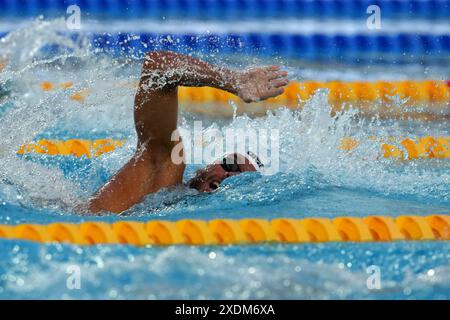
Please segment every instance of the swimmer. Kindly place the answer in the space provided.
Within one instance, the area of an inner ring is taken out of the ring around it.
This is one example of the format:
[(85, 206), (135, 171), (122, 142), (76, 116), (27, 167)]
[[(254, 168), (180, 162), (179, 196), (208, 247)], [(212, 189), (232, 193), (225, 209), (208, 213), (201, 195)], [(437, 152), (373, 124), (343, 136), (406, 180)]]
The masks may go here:
[[(158, 51), (147, 53), (144, 60), (141, 76), (134, 103), (134, 117), (138, 140), (136, 151), (132, 158), (103, 186), (90, 198), (88, 205), (89, 211), (93, 213), (109, 212), (120, 213), (142, 201), (146, 195), (183, 183), (184, 163), (176, 164), (171, 159), (172, 149), (180, 142), (171, 141), (172, 133), (177, 130), (178, 110), (178, 100), (177, 87), (182, 86), (199, 87), (208, 86), (227, 91), (239, 97), (246, 103), (256, 102), (280, 95), (288, 84), (287, 73), (276, 66), (261, 67), (242, 71), (236, 71), (213, 65), (189, 56), (170, 52)], [(195, 175), (186, 185), (201, 192), (210, 192), (218, 188), (224, 179), (247, 171), (256, 171), (261, 164), (257, 156), (250, 152), (246, 155), (235, 153), (229, 154), (202, 169), (197, 171)]]

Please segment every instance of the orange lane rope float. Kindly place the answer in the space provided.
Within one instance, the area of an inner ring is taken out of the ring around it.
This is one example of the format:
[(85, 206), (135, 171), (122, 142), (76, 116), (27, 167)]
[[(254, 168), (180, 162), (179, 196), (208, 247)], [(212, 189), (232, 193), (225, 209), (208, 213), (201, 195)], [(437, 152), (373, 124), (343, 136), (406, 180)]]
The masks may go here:
[(111, 152), (118, 148), (123, 147), (124, 143), (124, 140), (104, 139), (91, 140), (73, 139), (63, 141), (59, 140), (47, 140), (43, 139), (36, 142), (25, 144), (18, 150), (17, 154), (24, 154), (33, 153), (50, 155), (54, 156), (95, 157), (101, 156), (102, 154)]
[(302, 243), (350, 241), (357, 242), (415, 240), (450, 240), (450, 215), (410, 216), (405, 215), (395, 218), (387, 216), (347, 217), (337, 217), (333, 219), (314, 217), (300, 219), (280, 218), (269, 220), (257, 218), (248, 218), (239, 220), (223, 219), (215, 219), (210, 221), (186, 219), (178, 221), (152, 221), (148, 222), (122, 221), (111, 223), (89, 221), (78, 224), (57, 222), (47, 225), (30, 224), (10, 225), (0, 225), (0, 238), (28, 240), (43, 243), (51, 243), (55, 242), (82, 245), (107, 244), (124, 244), (140, 246), (147, 245), (216, 245), (251, 244), (268, 242), (277, 243)]
[[(375, 137), (369, 139), (380, 142), (381, 146), (380, 154), (385, 158), (394, 158), (407, 160), (437, 158), (438, 159), (446, 159), (450, 158), (450, 137), (439, 137), (426, 136), (415, 138), (403, 138), (397, 139), (391, 138), (384, 141)], [(18, 151), (17, 154), (27, 154), (34, 153), (55, 156), (96, 157), (106, 153), (112, 152), (117, 149), (124, 146), (124, 140), (105, 139), (91, 140), (73, 139), (64, 141), (60, 140), (48, 140), (45, 139), (23, 145)], [(356, 149), (360, 144), (360, 140), (350, 137), (346, 137), (341, 140), (339, 148), (346, 152)]]
[[(407, 138), (401, 138), (399, 139), (391, 138), (384, 140), (374, 137), (368, 138), (371, 140), (377, 140), (381, 142), (381, 153), (384, 158), (394, 158), (407, 160), (436, 158), (437, 159), (450, 158), (450, 137), (441, 137), (423, 136), (425, 137)], [(356, 139), (350, 137), (346, 137), (341, 140), (340, 150), (350, 151), (357, 148), (360, 142)]]
[[(205, 114), (220, 117), (229, 117), (233, 115), (233, 108), (222, 108), (222, 105), (227, 105), (231, 102), (236, 106), (238, 114), (247, 113), (254, 115), (264, 115), (267, 111), (283, 106), (293, 109), (301, 107), (320, 89), (328, 89), (328, 100), (334, 112), (351, 107), (359, 108), (362, 115), (371, 115), (376, 114), (381, 117), (412, 117), (426, 120), (450, 115), (449, 105), (450, 95), (449, 82), (438, 80), (428, 80), (418, 81), (407, 80), (403, 81), (383, 81), (367, 82), (363, 81), (349, 82), (337, 81), (321, 82), (315, 81), (293, 82), (285, 88), (284, 94), (260, 103), (244, 104), (234, 95), (217, 89), (206, 87), (201, 88), (183, 87), (179, 89), (179, 98), (185, 111)], [(40, 84), (43, 91), (50, 91), (58, 88), (69, 89), (74, 85), (71, 81), (57, 85), (47, 81)], [(71, 94), (69, 98), (83, 104), (93, 89), (86, 88)], [(122, 86), (137, 86), (136, 82), (124, 84)]]

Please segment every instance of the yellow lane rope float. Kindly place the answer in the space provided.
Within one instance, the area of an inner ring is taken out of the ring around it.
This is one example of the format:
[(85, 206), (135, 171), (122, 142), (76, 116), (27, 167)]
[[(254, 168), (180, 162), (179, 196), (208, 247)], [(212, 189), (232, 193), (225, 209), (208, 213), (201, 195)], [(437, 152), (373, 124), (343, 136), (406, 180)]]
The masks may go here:
[(351, 241), (358, 242), (412, 240), (450, 240), (450, 215), (431, 215), (429, 216), (400, 216), (396, 218), (385, 216), (347, 217), (338, 217), (334, 219), (311, 217), (301, 219), (281, 218), (270, 220), (255, 218), (248, 218), (239, 220), (225, 219), (216, 219), (208, 221), (187, 219), (173, 222), (169, 221), (153, 221), (147, 222), (121, 221), (110, 224), (103, 222), (85, 222), (78, 224), (56, 222), (48, 225), (24, 224), (14, 226), (8, 225), (0, 225), (0, 238), (26, 240), (44, 243), (68, 243), (80, 245), (107, 244), (126, 244), (139, 246), (148, 245), (214, 245), (251, 244), (268, 242), (281, 243), (299, 243)]
[[(384, 141), (375, 137), (371, 137), (368, 139), (381, 142), (381, 153), (384, 158), (394, 158), (407, 160), (436, 158), (437, 159), (450, 158), (450, 137), (441, 137), (423, 136), (425, 137), (407, 138), (403, 138), (397, 139), (393, 138), (389, 138)], [(346, 137), (341, 140), (339, 148), (346, 151), (350, 151), (358, 147), (359, 143), (358, 140), (350, 137)]]
[[(207, 114), (211, 116), (228, 117), (232, 116), (234, 111), (230, 108), (221, 107), (233, 102), (237, 109), (237, 114), (248, 113), (254, 115), (264, 115), (266, 111), (277, 108), (281, 105), (294, 109), (301, 107), (315, 94), (318, 89), (324, 88), (328, 89), (328, 100), (334, 112), (353, 106), (359, 108), (363, 115), (377, 114), (381, 117), (412, 117), (426, 120), (449, 115), (450, 90), (448, 81), (430, 80), (416, 81), (406, 80), (404, 81), (381, 81), (367, 82), (363, 81), (351, 82), (334, 81), (324, 82), (311, 81), (293, 82), (285, 88), (285, 92), (280, 96), (260, 103), (244, 104), (235, 96), (221, 90), (207, 87), (200, 88), (182, 87), (179, 91), (179, 98), (185, 111)], [(42, 90), (49, 91), (59, 88), (68, 89), (73, 86), (73, 82), (65, 82), (58, 85), (48, 81), (39, 83)], [(92, 89), (86, 88), (70, 95), (69, 98), (80, 103), (84, 103)], [(123, 86), (137, 86), (137, 82), (124, 84)], [(210, 106), (205, 108), (205, 104)]]
[[(394, 158), (407, 160), (436, 158), (439, 159), (446, 159), (450, 158), (450, 137), (439, 137), (426, 136), (415, 138), (403, 138), (397, 139), (391, 138), (384, 141), (375, 137), (369, 139), (380, 142), (381, 148), (380, 154), (385, 158)], [(105, 139), (91, 140), (73, 139), (64, 141), (58, 140), (47, 140), (43, 139), (36, 142), (29, 143), (24, 145), (18, 150), (17, 154), (27, 154), (31, 153), (44, 154), (54, 156), (95, 157), (101, 156), (102, 154), (112, 152), (118, 148), (123, 147), (124, 140)], [(346, 137), (341, 140), (339, 148), (345, 152), (349, 152), (359, 147), (360, 141), (354, 138)]]
[(124, 142), (123, 140), (105, 139), (90, 140), (76, 139), (64, 140), (66, 141), (58, 140), (49, 140), (43, 139), (36, 142), (25, 144), (18, 150), (17, 154), (22, 154), (35, 153), (56, 156), (93, 157), (97, 157), (105, 153), (111, 152), (123, 146)]

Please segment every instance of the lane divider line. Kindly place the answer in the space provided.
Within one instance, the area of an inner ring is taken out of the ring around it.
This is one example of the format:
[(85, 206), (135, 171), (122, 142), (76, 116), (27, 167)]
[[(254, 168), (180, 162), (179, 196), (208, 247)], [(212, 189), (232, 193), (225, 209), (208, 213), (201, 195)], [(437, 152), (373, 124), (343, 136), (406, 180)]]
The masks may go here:
[(41, 139), (36, 142), (28, 143), (21, 146), (17, 152), (19, 154), (31, 154), (29, 153), (43, 154), (53, 156), (62, 156), (85, 157), (91, 158), (92, 157), (98, 157), (106, 153), (112, 152), (117, 149), (124, 146), (124, 140), (106, 139), (89, 140), (81, 139), (59, 140), (53, 140)]
[(285, 218), (280, 218), (269, 220), (258, 218), (247, 218), (238, 220), (228, 219), (199, 220), (187, 219), (176, 221), (165, 221), (155, 220), (147, 222), (129, 221), (122, 221), (111, 223), (92, 221), (77, 224), (71, 223), (56, 222), (48, 225), (30, 224), (10, 225), (0, 225), (0, 238), (32, 241), (42, 243), (66, 243), (80, 245), (113, 244), (122, 244), (139, 246), (150, 245), (160, 246), (173, 245), (222, 245), (276, 243), (305, 243), (328, 242), (365, 242), (421, 240), (425, 241), (438, 240), (450, 240), (450, 215), (432, 215), (426, 216), (406, 215), (395, 218), (386, 216), (349, 217), (343, 216), (332, 219), (315, 217), (310, 217), (301, 219)]
[[(450, 137), (441, 137), (423, 136), (425, 137), (407, 138), (391, 138), (384, 140), (374, 137), (369, 137), (368, 140), (372, 140), (381, 144), (380, 155), (385, 158), (393, 158), (401, 160), (432, 159), (450, 159)], [(29, 154), (40, 154), (52, 156), (66, 156), (94, 158), (113, 151), (124, 146), (125, 140), (106, 139), (88, 140), (79, 139), (61, 140), (54, 140), (42, 139), (35, 142), (28, 143), (21, 146), (17, 152), (18, 155)], [(350, 137), (345, 137), (341, 139), (339, 147), (343, 152), (349, 153), (356, 149), (362, 143), (358, 139)]]
[[(366, 12), (369, 2), (360, 0), (351, 1), (339, 0), (316, 1), (306, 0), (264, 0), (223, 0), (219, 1), (213, 0), (205, 0), (201, 2), (197, 0), (162, 1), (144, 0), (131, 2), (114, 0), (105, 1), (97, 0), (84, 0), (82, 6), (89, 16), (104, 17), (106, 13), (108, 17), (117, 19), (156, 18), (164, 17), (182, 19), (217, 19), (231, 21), (240, 21), (244, 19), (257, 19), (277, 18), (285, 20), (291, 18), (319, 18), (360, 19), (362, 13)], [(404, 0), (400, 1), (384, 0), (378, 0), (373, 3), (378, 5), (383, 9), (383, 19), (450, 19), (450, 6), (446, 0)], [(65, 12), (67, 4), (63, 2), (45, 0), (19, 1), (2, 1), (2, 16), (7, 17), (25, 16), (30, 18), (40, 15), (51, 16), (60, 15)]]
[[(405, 80), (403, 81), (377, 81), (373, 82), (363, 81), (343, 82), (345, 81), (330, 81), (326, 82), (314, 81), (293, 82), (286, 87), (284, 94), (280, 95), (276, 100), (285, 102), (292, 101), (296, 102), (300, 99), (305, 101), (311, 98), (318, 89), (329, 88), (329, 99), (330, 103), (363, 101), (372, 101), (391, 102), (400, 99), (408, 99), (410, 103), (424, 103), (447, 102), (450, 100), (450, 82), (439, 80)], [(239, 102), (239, 98), (229, 93), (218, 89), (207, 87), (195, 88), (197, 87), (181, 87), (179, 91), (179, 97), (182, 102), (187, 103), (228, 103), (229, 100)], [(73, 82), (69, 81), (58, 84), (48, 81), (44, 81), (39, 84), (43, 91), (51, 91), (58, 88), (65, 89), (69, 89), (73, 87)], [(89, 88), (85, 88), (71, 95), (70, 99), (81, 102), (83, 101), (77, 97), (82, 93), (89, 94)], [(123, 84), (125, 86), (137, 87), (137, 81)], [(274, 99), (270, 99), (266, 101), (274, 101)]]
[[(285, 88), (284, 93), (276, 98), (272, 98), (262, 102), (246, 104), (234, 95), (218, 89), (206, 87), (201, 88), (183, 87), (179, 88), (179, 99), (181, 103), (181, 107), (184, 111), (218, 117), (232, 117), (234, 111), (228, 107), (231, 101), (237, 108), (237, 114), (245, 113), (257, 116), (263, 116), (270, 110), (278, 109), (281, 105), (293, 110), (301, 108), (320, 89), (328, 89), (328, 101), (334, 113), (351, 107), (359, 109), (361, 115), (366, 116), (375, 114), (383, 118), (412, 118), (426, 120), (431, 120), (444, 117), (450, 117), (450, 82), (438, 80), (424, 80), (420, 81), (406, 80), (404, 81), (376, 81), (372, 82), (362, 81), (349, 82), (337, 81), (322, 82), (316, 81), (293, 82)], [(54, 90), (64, 90), (71, 89), (74, 84), (70, 81), (57, 84), (50, 81), (44, 81), (39, 84), (42, 90), (48, 92)], [(89, 95), (93, 92), (94, 88), (83, 88), (69, 94), (68, 99), (83, 104), (89, 99)], [(118, 84), (122, 87), (137, 88), (137, 81)]]

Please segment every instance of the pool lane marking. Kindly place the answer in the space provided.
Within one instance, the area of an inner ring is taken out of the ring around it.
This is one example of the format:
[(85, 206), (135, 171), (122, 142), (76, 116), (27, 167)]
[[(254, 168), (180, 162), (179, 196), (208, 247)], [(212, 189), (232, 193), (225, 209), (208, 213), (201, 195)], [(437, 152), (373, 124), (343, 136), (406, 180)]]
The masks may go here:
[[(442, 137), (422, 136), (424, 137), (406, 138), (386, 138), (370, 137), (366, 140), (381, 144), (380, 155), (384, 158), (393, 158), (401, 160), (432, 159), (446, 159), (450, 158), (450, 137)], [(60, 140), (42, 139), (35, 142), (32, 142), (22, 145), (17, 152), (20, 155), (33, 153), (54, 156), (62, 156), (85, 157), (89, 158), (94, 157), (98, 157), (106, 153), (112, 152), (124, 146), (125, 140), (107, 139), (100, 139), (94, 140), (78, 139)], [(339, 149), (347, 155), (353, 152), (361, 145), (361, 140), (351, 137), (343, 137), (340, 142)]]
[[(273, 101), (294, 102), (296, 105), (299, 101), (306, 101), (313, 96), (318, 89), (329, 89), (329, 102), (333, 104), (338, 104), (347, 102), (370, 101), (372, 102), (377, 101), (384, 103), (395, 103), (399, 100), (408, 100), (407, 103), (437, 103), (448, 102), (450, 99), (450, 81), (434, 80), (404, 80), (402, 81), (376, 81), (372, 82), (364, 81), (355, 81), (351, 82), (339, 81), (330, 81), (326, 82), (316, 81), (292, 82), (285, 88), (285, 92), (277, 98), (267, 100), (268, 104)], [(200, 88), (182, 87), (180, 90), (180, 101), (187, 103), (227, 103), (231, 100), (237, 102), (241, 101), (236, 96), (218, 89), (207, 87)], [(39, 84), (43, 91), (51, 91), (58, 88), (63, 89), (70, 89), (75, 85), (70, 81), (58, 84), (48, 81), (43, 81)], [(85, 99), (79, 99), (78, 95), (83, 92), (87, 96), (92, 89), (88, 88), (84, 88), (70, 96), (70, 99), (83, 103)], [(120, 83), (121, 87), (137, 88), (138, 81)]]
[(201, 220), (185, 219), (177, 221), (154, 220), (145, 222), (123, 220), (113, 223), (90, 221), (77, 224), (73, 223), (56, 222), (48, 225), (31, 224), (9, 225), (0, 225), (0, 238), (32, 241), (43, 243), (66, 243), (80, 245), (113, 244), (123, 244), (140, 246), (151, 245), (159, 246), (174, 245), (223, 245), (277, 243), (305, 243), (328, 242), (365, 242), (414, 241), (450, 240), (450, 215), (431, 215), (427, 216), (406, 215), (397, 217), (381, 216), (351, 217), (343, 216), (331, 219), (320, 217), (306, 217), (302, 219), (284, 218), (278, 218), (271, 220), (258, 218)]

